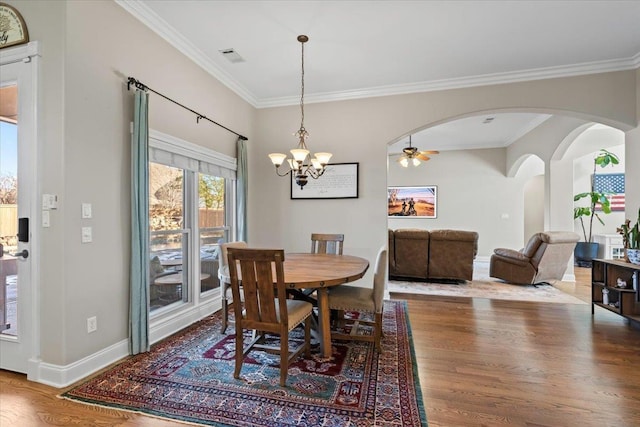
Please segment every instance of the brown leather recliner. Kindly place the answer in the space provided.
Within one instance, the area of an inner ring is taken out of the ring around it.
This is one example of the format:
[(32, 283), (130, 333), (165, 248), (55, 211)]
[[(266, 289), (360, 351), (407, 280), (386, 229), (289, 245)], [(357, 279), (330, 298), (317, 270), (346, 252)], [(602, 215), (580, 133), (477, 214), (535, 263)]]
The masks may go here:
[(490, 261), (490, 276), (501, 279), (514, 284), (536, 284), (550, 281), (561, 280), (567, 267), (570, 258), (573, 253), (576, 243), (580, 236), (573, 232), (549, 231), (534, 234), (524, 248), (519, 251), (511, 249), (501, 248), (495, 249)]

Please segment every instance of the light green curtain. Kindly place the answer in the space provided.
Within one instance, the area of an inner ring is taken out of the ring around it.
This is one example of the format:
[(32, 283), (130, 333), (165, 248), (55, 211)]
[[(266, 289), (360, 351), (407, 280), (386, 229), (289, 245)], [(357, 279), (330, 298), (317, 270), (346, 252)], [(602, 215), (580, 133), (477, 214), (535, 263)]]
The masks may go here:
[(135, 105), (131, 152), (131, 234), (130, 306), (129, 311), (129, 326), (130, 354), (136, 354), (149, 351), (149, 270), (150, 266), (149, 257), (149, 201), (148, 142), (148, 94), (140, 89), (135, 91)]
[(247, 242), (247, 208), (248, 186), (247, 146), (247, 140), (239, 138), (237, 142), (237, 240)]

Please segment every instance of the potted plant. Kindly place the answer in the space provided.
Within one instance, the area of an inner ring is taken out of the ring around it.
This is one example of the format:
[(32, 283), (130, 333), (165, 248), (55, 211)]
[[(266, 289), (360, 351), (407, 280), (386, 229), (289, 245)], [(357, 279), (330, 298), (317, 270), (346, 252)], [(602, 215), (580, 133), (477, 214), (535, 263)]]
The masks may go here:
[[(590, 262), (592, 259), (597, 257), (598, 247), (598, 243), (592, 242), (593, 221), (595, 217), (603, 226), (605, 224), (600, 215), (596, 210), (597, 206), (601, 209), (603, 214), (609, 214), (611, 211), (610, 203), (606, 193), (596, 191), (595, 186), (595, 176), (597, 167), (604, 168), (610, 165), (614, 165), (619, 164), (619, 158), (614, 154), (602, 148), (594, 159), (593, 166), (593, 173), (591, 176), (590, 192), (579, 193), (574, 196), (574, 203), (584, 198), (589, 204), (586, 206), (578, 206), (574, 208), (574, 220), (579, 218), (582, 229), (584, 238), (584, 242), (577, 242), (574, 253), (576, 260)], [(588, 220), (588, 234), (584, 222)]]
[(616, 231), (623, 236), (623, 244), (625, 251), (625, 258), (631, 263), (640, 265), (640, 207), (638, 210), (638, 218), (633, 226), (628, 218)]

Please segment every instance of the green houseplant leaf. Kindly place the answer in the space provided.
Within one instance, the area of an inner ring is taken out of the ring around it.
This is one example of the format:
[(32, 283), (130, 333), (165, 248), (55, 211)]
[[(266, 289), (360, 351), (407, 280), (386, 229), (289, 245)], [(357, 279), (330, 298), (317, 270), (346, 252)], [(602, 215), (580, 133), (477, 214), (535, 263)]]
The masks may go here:
[[(574, 207), (574, 220), (579, 218), (583, 234), (584, 242), (592, 242), (593, 222), (596, 218), (600, 224), (605, 225), (601, 215), (595, 210), (599, 206), (603, 214), (607, 214), (611, 213), (611, 208), (609, 200), (606, 193), (595, 191), (595, 176), (597, 167), (603, 168), (619, 164), (619, 158), (614, 154), (602, 148), (594, 159), (593, 172), (591, 179), (591, 187), (589, 192), (585, 192), (574, 195), (574, 203), (586, 198), (589, 203), (589, 206), (580, 206)], [(588, 233), (585, 225), (585, 221), (588, 221)]]

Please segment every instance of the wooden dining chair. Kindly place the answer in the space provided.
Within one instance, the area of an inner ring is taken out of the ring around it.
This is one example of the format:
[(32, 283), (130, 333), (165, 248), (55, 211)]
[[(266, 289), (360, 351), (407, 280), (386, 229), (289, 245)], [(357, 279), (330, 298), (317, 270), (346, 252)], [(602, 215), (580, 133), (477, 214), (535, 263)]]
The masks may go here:
[[(228, 259), (227, 252), (228, 248), (247, 248), (248, 246), (246, 242), (242, 241), (238, 241), (234, 242), (220, 243), (220, 254), (218, 275), (221, 286), (222, 314), (222, 318), (221, 333), (225, 334), (228, 324), (229, 307), (233, 304), (234, 299), (231, 291), (229, 278)], [(240, 292), (241, 298), (239, 301), (242, 301), (242, 292)]]
[(343, 254), (344, 234), (328, 234), (312, 233), (311, 238), (311, 253), (325, 253), (341, 255)]
[[(289, 364), (304, 351), (306, 358), (310, 357), (310, 319), (312, 306), (309, 302), (287, 299), (284, 277), (284, 251), (280, 249), (250, 249), (228, 248), (228, 263), (234, 302), (240, 299), (240, 279), (244, 296), (244, 308), (239, 304), (234, 304), (236, 337), (236, 349), (234, 378), (238, 379), (245, 356), (253, 349), (259, 349), (280, 354), (280, 385), (285, 387)], [(304, 343), (289, 350), (289, 332), (304, 322)], [(265, 345), (265, 336), (267, 332), (280, 336), (280, 347)], [(243, 330), (255, 331), (251, 341), (245, 346)]]
[[(340, 329), (331, 333), (332, 340), (352, 340), (373, 342), (377, 351), (381, 350), (382, 325), (384, 292), (387, 279), (387, 250), (383, 247), (378, 251), (372, 288), (344, 285), (333, 287), (329, 290), (329, 309), (337, 311), (337, 318), (336, 322)], [(345, 318), (345, 311), (363, 313), (371, 313), (375, 316), (373, 321), (366, 321), (359, 318), (351, 319)], [(373, 327), (373, 333), (369, 335), (358, 335), (359, 324), (365, 324)], [(346, 327), (350, 327), (350, 333), (344, 332)]]
[[(330, 254), (342, 255), (343, 253), (344, 234), (331, 234), (311, 233), (311, 253)], [(317, 306), (317, 301), (313, 296), (316, 290), (310, 289), (297, 290), (295, 289), (291, 289), (287, 292), (294, 298), (304, 300), (310, 302), (316, 306)]]

